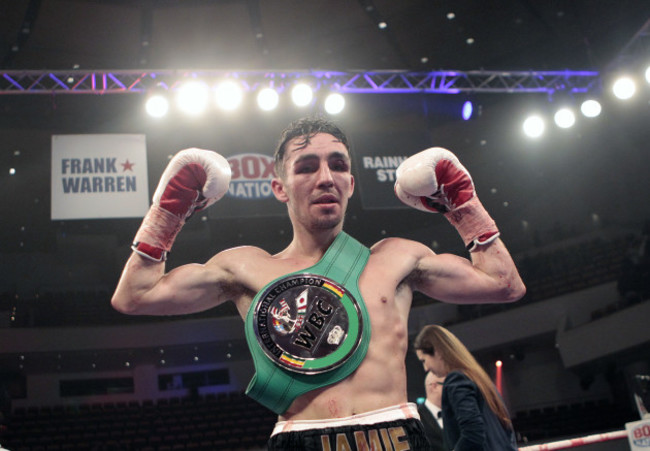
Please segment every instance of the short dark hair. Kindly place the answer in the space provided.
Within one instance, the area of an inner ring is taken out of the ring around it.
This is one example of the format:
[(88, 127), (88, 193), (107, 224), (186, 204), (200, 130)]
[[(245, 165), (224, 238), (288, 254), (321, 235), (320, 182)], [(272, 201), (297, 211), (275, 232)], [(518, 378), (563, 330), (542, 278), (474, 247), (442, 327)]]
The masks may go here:
[(305, 117), (290, 123), (283, 131), (274, 154), (274, 166), (277, 177), (284, 177), (284, 168), (283, 166), (287, 143), (292, 140), (299, 137), (305, 137), (301, 147), (304, 147), (308, 145), (312, 137), (319, 133), (325, 133), (333, 136), (344, 145), (350, 153), (349, 141), (347, 137), (340, 127), (325, 118), (319, 117)]

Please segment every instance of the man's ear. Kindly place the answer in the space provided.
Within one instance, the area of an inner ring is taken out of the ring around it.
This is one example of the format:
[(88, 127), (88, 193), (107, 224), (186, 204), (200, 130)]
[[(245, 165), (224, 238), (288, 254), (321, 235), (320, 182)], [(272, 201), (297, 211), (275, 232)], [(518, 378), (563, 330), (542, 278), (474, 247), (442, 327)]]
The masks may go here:
[(348, 197), (349, 198), (351, 198), (353, 193), (354, 193), (355, 181), (354, 176), (352, 175), (350, 175), (351, 179), (351, 186), (350, 193)]
[(283, 181), (279, 178), (273, 178), (271, 182), (271, 187), (274, 195), (279, 202), (285, 203), (289, 200), (285, 190)]

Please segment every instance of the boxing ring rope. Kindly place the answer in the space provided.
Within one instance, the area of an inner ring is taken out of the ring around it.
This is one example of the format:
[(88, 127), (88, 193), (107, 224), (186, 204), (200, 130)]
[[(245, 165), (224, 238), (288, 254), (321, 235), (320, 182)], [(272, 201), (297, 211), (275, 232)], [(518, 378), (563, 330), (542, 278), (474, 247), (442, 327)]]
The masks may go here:
[(615, 431), (591, 435), (582, 437), (535, 445), (524, 447), (520, 447), (518, 451), (540, 451), (564, 449), (572, 448), (578, 446), (595, 443), (603, 442), (616, 439), (627, 438), (627, 430), (621, 430), (619, 431)]

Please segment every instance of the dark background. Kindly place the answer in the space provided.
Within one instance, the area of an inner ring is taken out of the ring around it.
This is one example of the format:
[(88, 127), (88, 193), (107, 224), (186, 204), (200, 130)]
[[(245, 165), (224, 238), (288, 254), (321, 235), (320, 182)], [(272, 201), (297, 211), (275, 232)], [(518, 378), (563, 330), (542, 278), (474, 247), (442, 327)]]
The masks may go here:
[[(4, 69), (122, 69), (142, 68), (157, 69), (285, 69), (370, 70), (387, 69), (522, 70), (603, 69), (612, 61), (648, 19), (649, 4), (643, 0), (582, 0), (550, 2), (543, 0), (443, 0), (437, 1), (415, 0), (343, 0), (321, 1), (280, 0), (271, 2), (252, 0), (12, 0), (0, 4), (0, 55)], [(383, 20), (389, 25), (383, 30), (376, 25)], [(448, 13), (455, 13), (453, 21), (447, 18)], [(466, 42), (468, 37), (475, 40), (470, 46)]]
[[(467, 95), (421, 94), (349, 94), (345, 111), (334, 118), (350, 136), (358, 186), (346, 218), (346, 230), (368, 246), (387, 236), (403, 236), (426, 243), (438, 251), (467, 255), (455, 230), (441, 216), (398, 207), (392, 198), (386, 198), (387, 209), (369, 208), (364, 200), (375, 194), (363, 186), (359, 158), (367, 154), (408, 155), (433, 145), (451, 148), (471, 172), (481, 200), (496, 221), (530, 289), (526, 299), (499, 312), (559, 295), (557, 290), (542, 290), (550, 280), (578, 272), (590, 262), (574, 245), (588, 240), (594, 248), (610, 249), (610, 241), (591, 241), (593, 237), (627, 236), (631, 239), (615, 242), (617, 264), (605, 275), (579, 275), (593, 286), (615, 282), (622, 273), (621, 255), (636, 245), (649, 218), (649, 84), (640, 84), (637, 98), (626, 102), (615, 101), (607, 92), (609, 78), (621, 67), (637, 67), (650, 60), (647, 43), (650, 4), (647, 0), (497, 1), (471, 0), (449, 1), (256, 1), (252, 0), (192, 1), (11, 0), (0, 3), (0, 76), (7, 71), (167, 69), (252, 70), (397, 70), (412, 71), (449, 70), (482, 71), (592, 70), (601, 74), (594, 91), (602, 100), (604, 112), (596, 119), (579, 118), (575, 127), (564, 131), (550, 124), (541, 139), (527, 140), (521, 132), (521, 119), (533, 109), (550, 116), (561, 96), (557, 93), (470, 93), (477, 114), (469, 121), (460, 120), (460, 108)], [(271, 154), (281, 131), (291, 119), (322, 112), (319, 102), (303, 110), (285, 105), (269, 115), (249, 105), (235, 115), (211, 111), (199, 120), (175, 114), (157, 122), (143, 114), (144, 93), (100, 94), (0, 94), (0, 282), (2, 327), (18, 331), (42, 329), (45, 333), (82, 327), (121, 326), (159, 321), (182, 322), (184, 318), (132, 318), (112, 312), (108, 302), (141, 219), (50, 221), (50, 149), (52, 134), (131, 133), (146, 134), (151, 194), (171, 154), (189, 146), (209, 148), (227, 155), (246, 153)], [(291, 236), (289, 220), (282, 215), (231, 215), (226, 201), (191, 219), (178, 237), (167, 267), (206, 260), (223, 248), (252, 243), (275, 253), (286, 246)], [(124, 373), (124, 360), (157, 362), (157, 346), (99, 350), (76, 349), (73, 343), (61, 353), (30, 351), (23, 363), (16, 346), (0, 342), (0, 369), (11, 381), (41, 373), (88, 374), (91, 363), (106, 372)], [(548, 386), (558, 390), (550, 396), (554, 402), (569, 383), (549, 333), (480, 354), (483, 364), (503, 356), (530, 373), (539, 372), (533, 383), (525, 372), (513, 374), (532, 392)], [(588, 397), (591, 383), (600, 395), (605, 378), (611, 385), (611, 396), (630, 408), (616, 364), (647, 359), (647, 344), (578, 372), (581, 387), (566, 392)], [(248, 355), (242, 340), (205, 345), (201, 349), (222, 365), (226, 351), (241, 360)], [(171, 345), (165, 336), (168, 361), (186, 369), (197, 347), (190, 339)], [(462, 323), (497, 311), (470, 307), (455, 312), (454, 322)], [(420, 367), (409, 353), (409, 393), (420, 393)], [(234, 308), (223, 305), (202, 316), (233, 316)], [(438, 302), (418, 297), (415, 306)], [(382, 30), (376, 25), (384, 19), (389, 26)], [(513, 400), (522, 407), (526, 396)]]

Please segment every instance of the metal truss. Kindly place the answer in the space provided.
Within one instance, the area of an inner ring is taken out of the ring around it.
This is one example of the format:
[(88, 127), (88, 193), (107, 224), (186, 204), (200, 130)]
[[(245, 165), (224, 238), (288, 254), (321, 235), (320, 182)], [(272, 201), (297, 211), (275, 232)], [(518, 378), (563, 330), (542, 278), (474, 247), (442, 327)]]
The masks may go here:
[(471, 93), (522, 93), (587, 92), (599, 86), (599, 73), (594, 71), (442, 71), (420, 72), (395, 71), (265, 71), (175, 70), (108, 70), (86, 71), (82, 70), (38, 71), (0, 71), (0, 95), (33, 94), (96, 94), (145, 93), (156, 89), (167, 90), (175, 89), (180, 83), (192, 79), (200, 80), (211, 83), (228, 78), (238, 80), (246, 90), (251, 91), (268, 85), (280, 91), (299, 80), (311, 82), (317, 88), (325, 88), (344, 93), (423, 93), (446, 94)]

